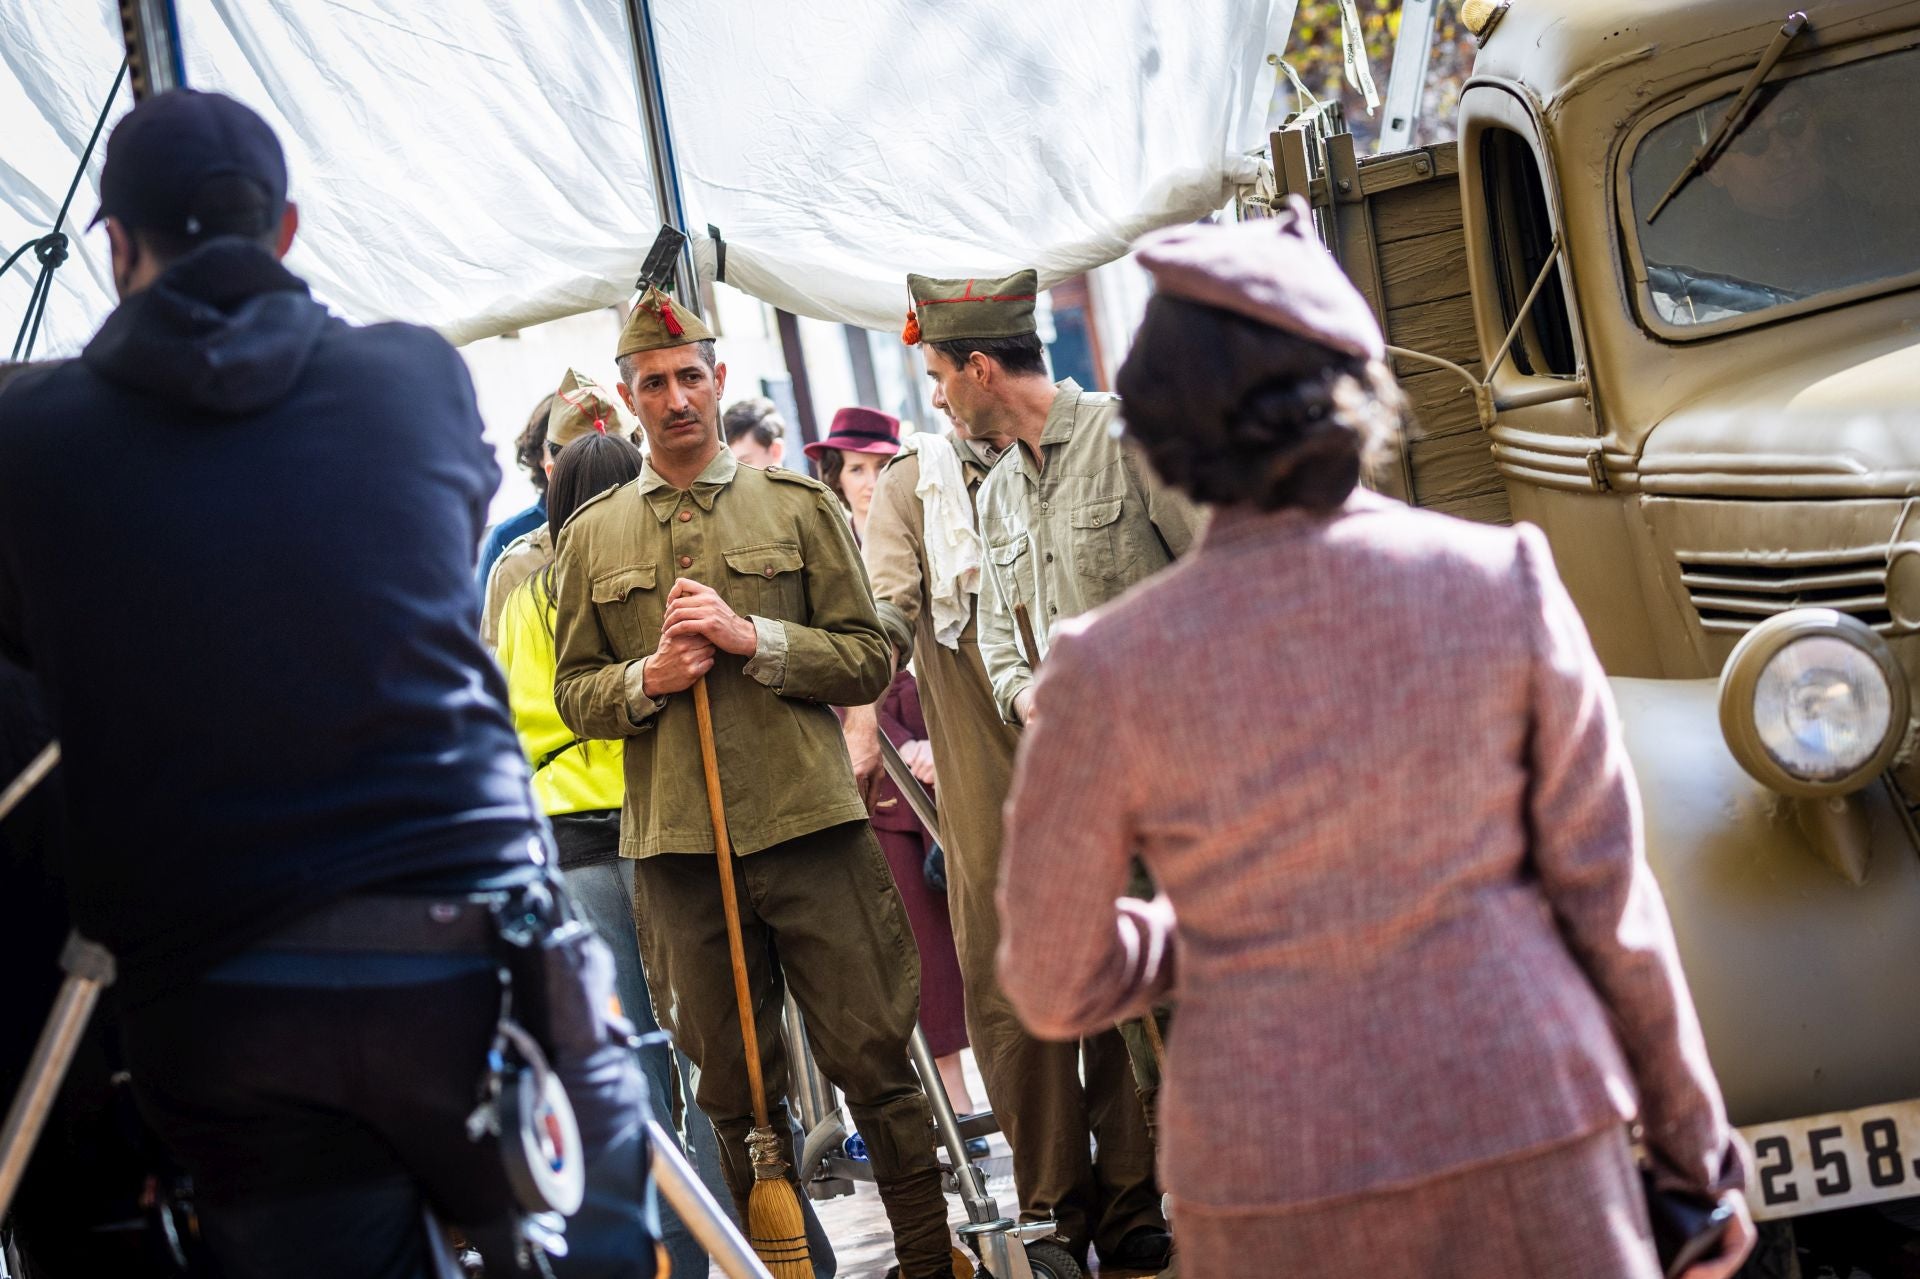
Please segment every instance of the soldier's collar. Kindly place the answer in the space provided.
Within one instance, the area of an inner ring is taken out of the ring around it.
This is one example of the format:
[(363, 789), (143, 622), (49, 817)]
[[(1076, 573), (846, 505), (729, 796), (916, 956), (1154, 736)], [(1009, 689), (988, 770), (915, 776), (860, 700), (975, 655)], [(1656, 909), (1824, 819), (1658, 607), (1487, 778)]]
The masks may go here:
[(1073, 378), (1067, 378), (1056, 384), (1056, 391), (1040, 441), (1042, 446), (1066, 442), (1072, 438), (1077, 412), (1078, 402), (1082, 389)]
[[(694, 502), (707, 512), (711, 510), (718, 492), (734, 480), (739, 464), (730, 451), (723, 446), (693, 482), (690, 492)], [(667, 521), (679, 504), (681, 492), (668, 483), (652, 466), (650, 459), (644, 466), (639, 482), (639, 491), (662, 524)]]

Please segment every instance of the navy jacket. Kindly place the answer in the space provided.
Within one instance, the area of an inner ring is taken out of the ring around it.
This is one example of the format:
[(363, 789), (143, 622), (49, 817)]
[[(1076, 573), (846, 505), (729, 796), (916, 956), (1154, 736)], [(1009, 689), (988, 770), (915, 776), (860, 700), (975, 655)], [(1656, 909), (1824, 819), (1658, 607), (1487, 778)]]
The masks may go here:
[(476, 571), (476, 585), (483, 604), (489, 575), (494, 564), (511, 542), (547, 522), (544, 492), (533, 505), (507, 517), (489, 530), (481, 546)]
[(479, 644), (471, 566), (498, 475), (461, 358), (435, 333), (398, 323), (357, 328), (329, 315), (269, 253), (224, 239), (199, 248), (110, 315), (81, 358), (17, 377), (0, 397), (0, 650), (37, 672), (62, 746), (73, 858), (68, 877), (76, 925), (119, 956), (124, 994), (136, 1000), (188, 979), (266, 931), (348, 892), (384, 882), (526, 866), (542, 831), (498, 671)]

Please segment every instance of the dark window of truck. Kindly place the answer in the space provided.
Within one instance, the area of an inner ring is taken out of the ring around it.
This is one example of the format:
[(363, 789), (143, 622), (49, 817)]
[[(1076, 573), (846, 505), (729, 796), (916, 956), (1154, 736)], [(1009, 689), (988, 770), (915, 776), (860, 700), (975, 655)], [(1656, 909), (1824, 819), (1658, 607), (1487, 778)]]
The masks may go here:
[(1749, 113), (1713, 163), (1686, 183), (1650, 224), (1646, 218), (1719, 125), (1734, 99), (1731, 93), (1683, 110), (1652, 127), (1636, 146), (1629, 169), (1633, 222), (1648, 289), (1640, 310), (1651, 327), (1717, 333), (1793, 305), (1802, 309), (1911, 284), (1920, 272), (1920, 237), (1914, 234), (1914, 210), (1920, 199), (1920, 152), (1913, 143), (1915, 111), (1920, 108), (1920, 49), (1905, 49), (1769, 82), (1754, 99)]
[[(1495, 277), (1499, 288), (1503, 331), (1510, 330), (1553, 248), (1552, 222), (1539, 168), (1529, 143), (1519, 134), (1503, 128), (1487, 128), (1481, 136), (1481, 160)], [(1521, 328), (1509, 357), (1520, 372), (1538, 376), (1574, 376), (1577, 372), (1572, 331), (1559, 268), (1550, 273)]]

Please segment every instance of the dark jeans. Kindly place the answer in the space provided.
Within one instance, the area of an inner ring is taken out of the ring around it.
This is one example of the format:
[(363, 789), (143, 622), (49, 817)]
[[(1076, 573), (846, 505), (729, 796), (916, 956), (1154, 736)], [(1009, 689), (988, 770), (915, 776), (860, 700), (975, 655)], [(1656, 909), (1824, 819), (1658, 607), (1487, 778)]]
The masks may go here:
[[(490, 1276), (517, 1274), (512, 1235), (515, 1206), (493, 1138), (473, 1143), (466, 1131), (501, 1001), (493, 965), (481, 956), (248, 953), (204, 979), (135, 1010), (124, 1020), (123, 1042), (137, 1097), (148, 1120), (193, 1177), (204, 1233), (227, 1279), (416, 1279), (430, 1274), (421, 1209), (429, 1202), (444, 1223), (458, 1226), (486, 1254)], [(652, 1279), (656, 1230), (647, 1166), (645, 1088), (629, 1048), (615, 1039), (574, 1062), (556, 1062), (580, 1120), (588, 1174), (588, 1201), (568, 1225), (569, 1256), (555, 1273), (580, 1279)]]
[[(563, 869), (563, 877), (582, 914), (612, 951), (615, 963), (615, 987), (623, 1012), (644, 1039), (659, 1032), (648, 995), (632, 915), (632, 861), (620, 861)], [(690, 1102), (684, 1109), (684, 1127), (677, 1132), (699, 1177), (719, 1204), (730, 1207), (731, 1198), (721, 1173), (717, 1145), (711, 1124)], [(637, 1052), (657, 1118), (667, 1132), (677, 1131), (673, 1103), (676, 1093), (675, 1051), (666, 1043), (660, 1043), (642, 1048)], [(676, 1279), (700, 1279), (708, 1273), (708, 1257), (675, 1212), (662, 1208), (662, 1236)]]

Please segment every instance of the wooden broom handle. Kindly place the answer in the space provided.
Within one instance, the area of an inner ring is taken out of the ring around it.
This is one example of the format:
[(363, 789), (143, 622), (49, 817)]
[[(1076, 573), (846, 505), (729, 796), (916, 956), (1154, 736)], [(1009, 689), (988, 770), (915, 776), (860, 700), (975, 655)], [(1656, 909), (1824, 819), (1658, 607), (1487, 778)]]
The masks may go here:
[(756, 1126), (766, 1128), (769, 1122), (753, 1006), (744, 954), (744, 945), (733, 877), (733, 859), (727, 828), (707, 681), (702, 675), (692, 688), (706, 790), (714, 833), (724, 915), (729, 943), (731, 964)]

